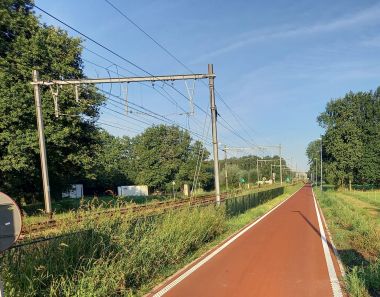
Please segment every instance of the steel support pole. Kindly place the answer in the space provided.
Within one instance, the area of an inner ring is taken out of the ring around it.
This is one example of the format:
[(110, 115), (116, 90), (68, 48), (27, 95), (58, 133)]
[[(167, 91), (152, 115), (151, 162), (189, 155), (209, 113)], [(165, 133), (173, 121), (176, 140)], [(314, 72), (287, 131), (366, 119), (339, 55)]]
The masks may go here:
[[(36, 111), (39, 142), (40, 153), (41, 165), (41, 171), (43, 182), (44, 197), (45, 207), (45, 212), (51, 217), (52, 215), (51, 200), (49, 180), (48, 172), (47, 159), (45, 140), (43, 119), (41, 102), (40, 85), (38, 84), (34, 84), (34, 92)], [(39, 82), (39, 74), (37, 70), (33, 70), (33, 82)]]
[(210, 95), (210, 107), (211, 111), (212, 129), (213, 154), (214, 158), (214, 179), (215, 183), (216, 201), (217, 205), (220, 205), (220, 194), (219, 171), (219, 166), (218, 151), (217, 128), (216, 122), (217, 120), (217, 114), (215, 102), (214, 83), (214, 79), (213, 64), (208, 64), (209, 85)]
[(280, 185), (284, 184), (283, 183), (282, 168), (282, 148), (280, 143), (279, 147), (280, 161)]

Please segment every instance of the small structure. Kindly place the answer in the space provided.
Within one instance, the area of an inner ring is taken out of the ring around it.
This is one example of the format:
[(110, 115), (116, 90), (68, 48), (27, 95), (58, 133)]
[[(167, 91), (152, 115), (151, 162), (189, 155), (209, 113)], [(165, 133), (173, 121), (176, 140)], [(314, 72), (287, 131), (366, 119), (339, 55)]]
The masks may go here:
[(185, 197), (189, 197), (189, 185), (188, 184), (184, 184), (183, 187), (183, 192)]
[(62, 198), (71, 198), (78, 199), (83, 197), (83, 184), (74, 184), (70, 186), (69, 190), (63, 193), (62, 194)]
[(117, 190), (118, 190), (118, 196), (148, 196), (148, 186), (146, 185), (135, 185), (131, 186), (119, 186)]

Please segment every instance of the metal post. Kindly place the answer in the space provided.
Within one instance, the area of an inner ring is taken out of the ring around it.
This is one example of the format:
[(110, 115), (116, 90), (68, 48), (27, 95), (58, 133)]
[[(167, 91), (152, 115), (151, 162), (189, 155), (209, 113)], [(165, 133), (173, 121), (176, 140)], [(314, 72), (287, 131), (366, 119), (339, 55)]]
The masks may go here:
[(320, 163), (321, 161), (320, 168), (320, 187), (321, 193), (323, 188), (322, 183), (322, 165), (323, 167), (322, 163), (323, 165), (322, 154), (322, 137), (321, 135), (321, 140), (320, 155)]
[(173, 198), (175, 201), (176, 196), (175, 198), (175, 187), (174, 189), (175, 185), (175, 181), (172, 182), (172, 188)]
[[(34, 84), (34, 93), (36, 109), (38, 131), (40, 152), (41, 166), (41, 170), (43, 182), (44, 197), (45, 205), (45, 210), (47, 214), (51, 217), (52, 215), (51, 200), (49, 180), (48, 172), (47, 159), (45, 140), (43, 119), (41, 103), (40, 87), (39, 84)], [(33, 82), (39, 82), (39, 75), (37, 70), (33, 70)]]
[(315, 180), (314, 178), (315, 182), (315, 183), (317, 187), (318, 178), (317, 180), (317, 172), (318, 174), (317, 168), (318, 162), (317, 164), (318, 159), (316, 158), (314, 158), (315, 162), (315, 168), (316, 166), (315, 171)]
[(259, 180), (259, 175), (258, 162), (258, 156), (256, 160), (257, 160), (256, 172), (257, 170), (257, 183)]
[(224, 148), (225, 158), (225, 176), (226, 190), (228, 193), (228, 178), (227, 163), (227, 148), (225, 144)]
[(5, 297), (3, 286), (0, 278), (0, 297)]
[(271, 164), (271, 178), (274, 183), (273, 178), (273, 164)]
[(208, 64), (209, 83), (210, 95), (210, 107), (211, 111), (212, 129), (213, 154), (214, 158), (214, 178), (215, 182), (216, 200), (217, 205), (220, 205), (220, 195), (219, 172), (218, 150), (217, 131), (217, 127), (216, 123), (217, 119), (217, 115), (215, 103), (214, 83), (213, 68), (213, 64)]
[(281, 186), (283, 182), (282, 171), (282, 148), (280, 143), (279, 147), (280, 161), (280, 184)]

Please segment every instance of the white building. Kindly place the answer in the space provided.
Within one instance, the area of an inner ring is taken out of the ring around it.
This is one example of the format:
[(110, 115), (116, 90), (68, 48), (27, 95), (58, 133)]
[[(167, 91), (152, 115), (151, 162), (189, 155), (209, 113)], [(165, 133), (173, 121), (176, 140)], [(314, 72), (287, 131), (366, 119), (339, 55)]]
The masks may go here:
[(134, 185), (132, 186), (119, 186), (118, 189), (118, 196), (148, 196), (148, 186), (146, 185)]
[(71, 185), (69, 190), (63, 193), (62, 194), (62, 198), (82, 198), (83, 196), (83, 184), (74, 184), (72, 185)]

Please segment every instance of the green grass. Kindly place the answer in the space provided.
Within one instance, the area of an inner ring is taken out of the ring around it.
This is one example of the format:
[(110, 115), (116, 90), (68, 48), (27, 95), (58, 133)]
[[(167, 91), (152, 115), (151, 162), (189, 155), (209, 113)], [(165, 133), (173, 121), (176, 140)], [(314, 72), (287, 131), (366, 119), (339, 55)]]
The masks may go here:
[[(118, 202), (142, 204), (154, 201), (160, 201), (173, 199), (168, 196), (134, 196), (128, 197), (110, 196), (88, 197), (84, 197), (80, 199), (68, 198), (64, 198), (60, 200), (56, 201), (52, 201), (52, 209), (55, 214), (60, 214), (69, 211), (75, 210), (86, 204), (99, 204), (101, 203), (105, 206), (112, 207)], [(22, 210), (29, 216), (41, 214), (44, 212), (44, 203), (36, 203), (22, 206)]]
[(365, 193), (335, 191), (329, 190), (322, 193), (317, 189), (316, 194), (324, 213), (337, 248), (347, 272), (345, 279), (346, 287), (350, 296), (380, 296), (380, 221), (375, 217), (371, 209), (367, 208), (370, 200), (364, 197)]
[[(98, 197), (85, 197), (82, 199), (76, 199), (66, 198), (59, 201), (52, 201), (53, 217), (57, 220), (67, 220), (76, 216), (75, 214), (86, 215), (86, 211), (92, 211), (94, 207), (103, 209), (110, 208), (116, 208), (132, 206), (138, 204), (143, 204), (156, 203), (162, 201), (171, 201), (174, 199), (169, 196), (136, 196), (130, 197), (108, 196), (102, 196)], [(48, 219), (43, 209), (44, 205), (39, 203), (28, 205), (21, 207), (26, 215), (23, 219), (23, 224), (26, 226), (33, 224), (47, 221)], [(279, 184), (275, 185), (269, 185), (259, 188), (256, 187), (249, 190), (236, 190), (229, 195), (236, 196), (245, 195), (249, 193), (253, 193), (266, 191), (269, 189), (279, 188)], [(205, 191), (202, 195), (198, 194), (199, 197), (212, 194), (212, 192), (207, 193)], [(177, 197), (178, 200), (183, 198)]]
[(73, 234), (67, 237), (8, 251), (0, 256), (1, 275), (7, 296), (124, 296), (141, 295), (147, 292), (155, 285), (191, 261), (282, 201), (292, 192), (302, 186), (298, 185), (287, 188), (284, 194), (245, 212), (241, 215), (231, 217), (226, 214), (225, 206), (217, 208), (213, 206), (198, 208), (188, 208), (169, 212), (158, 216), (136, 217), (132, 214), (94, 217), (88, 216), (83, 222), (76, 224), (68, 224), (60, 231)]

